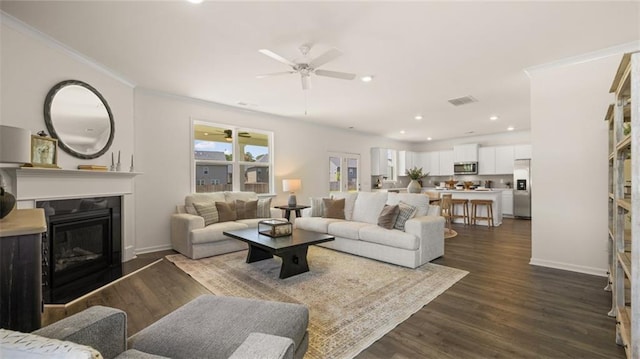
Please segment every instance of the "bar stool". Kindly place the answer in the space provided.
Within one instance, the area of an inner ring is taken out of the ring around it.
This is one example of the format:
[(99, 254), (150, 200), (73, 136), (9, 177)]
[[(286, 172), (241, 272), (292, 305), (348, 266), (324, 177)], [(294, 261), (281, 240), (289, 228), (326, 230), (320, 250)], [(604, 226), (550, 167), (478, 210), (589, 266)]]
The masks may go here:
[[(485, 200), (475, 199), (470, 201), (472, 206), (471, 211), (471, 224), (476, 225), (478, 220), (485, 220), (488, 222), (488, 226), (494, 227), (493, 214), (492, 200)], [(487, 216), (477, 216), (477, 206), (486, 206)]]
[(430, 205), (439, 205), (440, 203), (440, 193), (435, 191), (427, 191), (424, 193), (428, 196)]
[[(451, 213), (451, 217), (452, 219), (459, 218), (463, 218), (463, 223), (466, 225), (470, 223), (469, 207), (468, 206), (469, 200), (467, 199), (452, 199), (451, 204), (452, 204)], [(462, 214), (456, 214), (456, 206), (460, 206), (458, 205), (462, 205)]]
[(452, 203), (451, 205), (452, 199), (452, 195), (450, 194), (442, 194), (440, 201), (441, 215), (445, 218), (446, 222), (446, 226), (448, 227), (448, 231), (451, 232), (451, 215)]

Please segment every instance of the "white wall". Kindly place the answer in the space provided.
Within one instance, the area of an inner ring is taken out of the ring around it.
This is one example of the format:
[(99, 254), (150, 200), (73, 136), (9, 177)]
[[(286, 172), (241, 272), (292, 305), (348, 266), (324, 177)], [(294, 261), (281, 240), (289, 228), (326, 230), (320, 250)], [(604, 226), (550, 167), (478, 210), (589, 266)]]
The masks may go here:
[[(2, 15), (0, 50), (0, 124), (28, 129), (34, 134), (41, 130), (46, 130), (43, 112), (43, 107), (48, 91), (60, 81), (72, 79), (81, 80), (95, 87), (106, 99), (113, 113), (116, 128), (114, 140), (110, 151), (122, 151), (123, 157), (128, 158), (133, 152), (133, 87), (98, 69), (81, 58), (57, 45), (20, 23)], [(124, 197), (123, 210), (125, 214), (123, 226), (125, 258), (133, 256), (135, 216), (133, 195), (128, 195)], [(64, 169), (76, 169), (78, 164), (95, 164), (106, 165), (110, 164), (110, 153), (91, 160), (79, 160), (58, 149), (58, 165)]]
[(608, 92), (622, 55), (616, 55), (576, 64), (537, 70), (531, 74), (532, 142), (533, 153), (532, 170), (532, 264), (570, 270), (599, 275), (605, 275), (608, 263), (607, 255), (608, 225), (607, 183), (608, 169), (608, 135), (604, 117), (613, 97)]
[(282, 193), (282, 179), (288, 177), (301, 178), (302, 190), (296, 194), (300, 203), (308, 203), (308, 197), (325, 195), (329, 192), (328, 177), (328, 151), (361, 154), (361, 190), (370, 191), (370, 147), (406, 148), (406, 144), (381, 137), (363, 134), (350, 130), (316, 125), (299, 120), (246, 111), (208, 102), (163, 94), (142, 89), (135, 89), (135, 138), (136, 168), (145, 174), (136, 178), (136, 243), (138, 252), (146, 252), (169, 248), (169, 217), (175, 210), (175, 206), (184, 202), (184, 197), (190, 192), (191, 184), (190, 163), (192, 154), (190, 140), (191, 120), (195, 119), (270, 131), (274, 131), (274, 163), (276, 196), (272, 204), (285, 204), (288, 194)]

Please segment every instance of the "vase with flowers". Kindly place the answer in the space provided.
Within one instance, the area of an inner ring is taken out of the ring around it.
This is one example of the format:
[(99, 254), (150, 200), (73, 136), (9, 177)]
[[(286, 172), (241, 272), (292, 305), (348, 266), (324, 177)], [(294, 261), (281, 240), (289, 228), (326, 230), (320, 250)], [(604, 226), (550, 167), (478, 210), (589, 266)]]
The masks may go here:
[(419, 180), (420, 180), (428, 175), (428, 173), (423, 173), (422, 168), (414, 167), (406, 170), (406, 174), (411, 180), (406, 190), (410, 193), (420, 193), (422, 188), (421, 183), (420, 185)]

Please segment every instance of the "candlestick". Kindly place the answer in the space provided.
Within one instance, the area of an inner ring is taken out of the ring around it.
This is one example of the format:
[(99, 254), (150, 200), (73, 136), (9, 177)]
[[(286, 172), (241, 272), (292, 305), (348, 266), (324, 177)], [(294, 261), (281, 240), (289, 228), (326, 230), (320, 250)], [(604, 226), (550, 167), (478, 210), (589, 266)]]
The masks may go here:
[(122, 152), (118, 151), (118, 161), (116, 165), (116, 171), (121, 171), (121, 153)]
[(133, 153), (131, 156), (131, 161), (130, 172), (134, 172), (134, 166)]
[(111, 160), (112, 160), (111, 162), (110, 171), (115, 171), (116, 167), (115, 169), (114, 154), (112, 151), (111, 156)]

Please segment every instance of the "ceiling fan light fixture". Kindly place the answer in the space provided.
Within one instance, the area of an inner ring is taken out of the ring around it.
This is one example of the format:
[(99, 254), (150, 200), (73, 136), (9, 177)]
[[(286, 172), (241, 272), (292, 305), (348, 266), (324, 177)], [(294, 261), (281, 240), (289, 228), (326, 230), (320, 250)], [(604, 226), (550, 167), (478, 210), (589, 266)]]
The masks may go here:
[(225, 137), (225, 141), (230, 142), (232, 142), (232, 138), (230, 137)]

